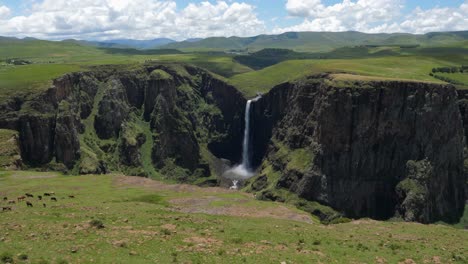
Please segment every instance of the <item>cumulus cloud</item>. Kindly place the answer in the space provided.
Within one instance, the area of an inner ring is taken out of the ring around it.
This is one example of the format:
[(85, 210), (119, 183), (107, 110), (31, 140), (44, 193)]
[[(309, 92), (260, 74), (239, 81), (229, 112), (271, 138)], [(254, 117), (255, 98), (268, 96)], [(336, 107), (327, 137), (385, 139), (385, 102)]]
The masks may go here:
[(253, 6), (245, 3), (219, 1), (213, 4), (209, 2), (202, 2), (198, 4), (190, 4), (181, 10), (177, 9), (176, 1), (154, 0), (45, 0), (32, 6), (30, 16), (16, 16), (9, 19), (0, 24), (0, 35), (25, 36), (60, 39), (67, 38), (101, 39), (120, 38), (149, 39), (159, 37), (168, 37), (176, 39), (222, 35), (226, 36), (233, 35), (246, 36), (261, 33), (264, 29), (264, 24), (257, 17)]
[(10, 13), (10, 9), (6, 6), (0, 6), (0, 20), (2, 20), (7, 17), (8, 17)]
[(428, 10), (424, 10), (417, 8), (408, 15), (403, 15), (402, 10), (404, 6), (404, 0), (356, 0), (358, 1), (344, 0), (339, 3), (331, 5), (324, 5), (321, 0), (287, 0), (286, 5), (286, 9), (291, 16), (300, 17), (305, 18), (300, 24), (284, 28), (278, 28), (274, 29), (275, 34), (287, 31), (341, 31), (354, 30), (371, 33), (382, 32), (399, 32), (422, 33), (433, 31), (462, 30), (466, 30), (468, 23), (468, 0), (456, 8), (441, 8), (437, 7)]
[(286, 4), (286, 9), (291, 16), (295, 16), (304, 17), (305, 19), (301, 24), (286, 28), (277, 28), (275, 31), (279, 32), (284, 31), (343, 31), (348, 30), (367, 31), (378, 22), (389, 22), (399, 16), (403, 7), (402, 0), (361, 0), (355, 1), (347, 0), (328, 6), (324, 5), (321, 0), (309, 0), (305, 1), (297, 0), (288, 0)]
[(417, 8), (400, 23), (399, 27), (399, 31), (421, 33), (440, 31), (447, 31), (468, 30), (468, 1), (467, 1), (458, 8), (435, 8), (427, 10), (422, 10), (421, 8)]

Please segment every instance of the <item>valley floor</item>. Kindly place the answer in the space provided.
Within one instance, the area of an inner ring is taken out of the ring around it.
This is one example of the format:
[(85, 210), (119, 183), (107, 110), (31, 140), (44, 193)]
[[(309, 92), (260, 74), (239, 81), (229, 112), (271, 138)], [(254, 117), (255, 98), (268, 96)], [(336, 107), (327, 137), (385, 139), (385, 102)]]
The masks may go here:
[[(250, 194), (218, 188), (202, 188), (189, 185), (171, 185), (143, 178), (118, 175), (92, 176), (64, 176), (54, 173), (20, 172), (0, 172), (0, 198), (8, 197), (7, 201), (0, 200), (0, 207), (11, 207), (11, 211), (0, 212), (0, 262), (10, 262), (10, 257), (17, 263), (279, 263), (468, 263), (468, 231), (444, 225), (425, 225), (414, 223), (392, 222), (382, 222), (365, 219), (343, 224), (324, 226), (309, 215), (290, 206), (278, 203), (258, 201)], [(15, 200), (26, 193), (34, 194), (35, 198), (28, 198), (34, 207), (27, 207), (25, 201), (8, 204), (8, 200)], [(53, 192), (58, 202), (45, 197), (40, 202), (37, 197), (47, 192)]]

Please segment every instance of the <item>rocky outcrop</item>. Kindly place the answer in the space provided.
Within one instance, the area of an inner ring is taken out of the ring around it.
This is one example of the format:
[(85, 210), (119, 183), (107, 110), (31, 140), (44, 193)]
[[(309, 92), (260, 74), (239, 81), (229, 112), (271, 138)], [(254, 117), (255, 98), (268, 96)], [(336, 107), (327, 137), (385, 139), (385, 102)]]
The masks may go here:
[(95, 118), (94, 125), (97, 134), (101, 139), (118, 138), (123, 123), (128, 117), (130, 112), (130, 108), (128, 104), (126, 92), (124, 87), (117, 79), (111, 79), (108, 83), (102, 99), (99, 103), (98, 112)]
[(0, 169), (12, 170), (21, 169), (23, 164), (22, 165), (21, 154), (19, 144), (18, 132), (13, 130), (4, 129), (0, 129)]
[(54, 134), (55, 136), (54, 141), (56, 161), (65, 165), (69, 169), (73, 167), (75, 163), (80, 157), (80, 152), (79, 131), (76, 124), (80, 124), (79, 118), (80, 117), (76, 115), (78, 108), (73, 109), (71, 105), (66, 101), (62, 101), (58, 109), (57, 113), (55, 130)]
[(217, 79), (206, 73), (201, 74), (201, 84), (200, 91), (207, 102), (216, 105), (222, 112), (218, 115), (211, 115), (209, 120), (206, 120), (206, 124), (209, 126), (211, 142), (208, 145), (209, 150), (215, 155), (232, 161), (239, 162), (241, 158), (242, 147), (241, 143), (243, 139), (245, 108), (246, 101), (243, 96), (236, 88)]
[(461, 216), (464, 206), (465, 194), (463, 188), (465, 177), (463, 171), (463, 157), (464, 135), (462, 121), (457, 103), (457, 94), (453, 86), (398, 81), (376, 82), (342, 82), (326, 76), (321, 80), (312, 78), (307, 81), (281, 85), (255, 103), (253, 116), (255, 151), (257, 165), (263, 154), (267, 157), (264, 166), (270, 165), (282, 175), (276, 183), (276, 188), (288, 189), (303, 198), (322, 202), (352, 217), (368, 217), (384, 219), (399, 215), (408, 220), (414, 220), (427, 223), (439, 220), (454, 222)]
[[(96, 67), (91, 72), (67, 74), (55, 80), (52, 87), (40, 94), (29, 97), (17, 97), (0, 104), (0, 127), (13, 129), (19, 131), (19, 140), (24, 163), (34, 167), (54, 168), (63, 163), (71, 173), (106, 173), (113, 170), (120, 170), (136, 175), (155, 175), (155, 169), (169, 177), (186, 180), (209, 176), (212, 170), (211, 165), (207, 160), (208, 154), (207, 146), (218, 144), (225, 146), (233, 146), (234, 150), (224, 150), (219, 157), (224, 158), (223, 153), (235, 156), (240, 152), (241, 136), (232, 137), (233, 131), (241, 130), (243, 106), (246, 101), (238, 91), (200, 69), (181, 65), (160, 65), (156, 64), (130, 68), (109, 66)], [(229, 143), (233, 138), (238, 141)]]
[(146, 136), (142, 132), (142, 131), (135, 127), (134, 123), (128, 122), (122, 126), (123, 134), (121, 140), (119, 154), (120, 160), (123, 165), (134, 167), (138, 167), (142, 165), (142, 159), (140, 151), (141, 146), (148, 140), (152, 139), (146, 139)]
[(47, 115), (22, 115), (19, 119), (19, 133), (20, 147), (23, 160), (28, 164), (34, 166), (39, 166), (50, 162), (53, 157), (55, 129), (55, 116)]

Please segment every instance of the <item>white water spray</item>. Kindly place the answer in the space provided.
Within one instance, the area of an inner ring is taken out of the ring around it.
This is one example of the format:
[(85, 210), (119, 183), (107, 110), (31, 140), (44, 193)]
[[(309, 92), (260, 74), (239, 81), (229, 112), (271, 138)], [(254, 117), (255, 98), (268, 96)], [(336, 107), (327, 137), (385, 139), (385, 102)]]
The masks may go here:
[(231, 185), (229, 189), (232, 190), (237, 190), (238, 188), (238, 182), (240, 181), (236, 180), (234, 180), (232, 181), (233, 185), (232, 186)]
[(243, 142), (242, 149), (242, 162), (238, 165), (231, 169), (224, 174), (229, 178), (233, 179), (233, 186), (237, 189), (238, 179), (247, 179), (253, 176), (254, 174), (251, 167), (250, 134), (250, 114), (251, 106), (252, 102), (255, 102), (261, 98), (261, 96), (258, 96), (255, 98), (247, 101), (245, 111), (245, 125)]

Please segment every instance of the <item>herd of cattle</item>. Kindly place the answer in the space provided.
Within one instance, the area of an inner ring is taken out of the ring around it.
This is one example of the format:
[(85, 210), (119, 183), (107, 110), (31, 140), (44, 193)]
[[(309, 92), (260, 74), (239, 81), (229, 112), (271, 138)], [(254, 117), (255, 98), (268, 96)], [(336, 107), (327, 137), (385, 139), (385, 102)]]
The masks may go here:
[[(21, 202), (25, 202), (26, 206), (29, 207), (33, 207), (33, 201), (32, 201), (35, 197), (34, 195), (29, 193), (25, 193), (24, 195), (20, 196), (15, 199), (10, 199), (7, 197), (3, 197), (3, 202), (7, 204), (6, 206), (2, 206), (1, 208), (1, 212), (12, 211), (12, 206), (10, 205), (16, 204), (20, 204)], [(55, 192), (47, 192), (42, 195), (37, 195), (36, 197), (38, 202), (41, 203), (44, 208), (47, 207), (46, 200), (49, 197), (51, 202), (57, 202), (58, 200), (55, 196)], [(69, 198), (75, 198), (75, 196), (73, 195), (68, 195)]]

